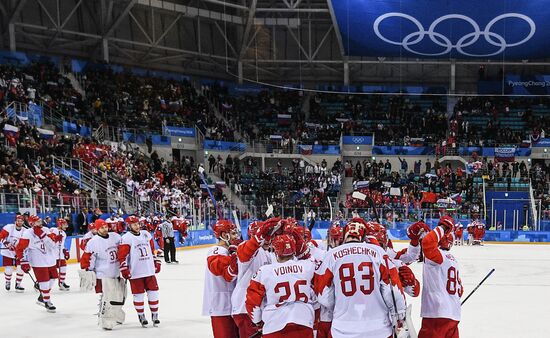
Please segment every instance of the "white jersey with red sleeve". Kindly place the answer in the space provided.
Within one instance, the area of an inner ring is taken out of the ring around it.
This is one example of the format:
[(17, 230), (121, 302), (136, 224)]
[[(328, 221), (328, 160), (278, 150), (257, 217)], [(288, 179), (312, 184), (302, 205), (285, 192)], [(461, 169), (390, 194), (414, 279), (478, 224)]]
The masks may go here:
[(238, 273), (237, 282), (231, 298), (232, 310), (232, 315), (243, 314), (247, 313), (245, 302), (247, 289), (253, 276), (261, 266), (271, 264), (275, 259), (273, 254), (263, 249), (254, 238), (252, 238), (240, 244), (237, 249), (238, 265)]
[(207, 267), (205, 271), (205, 284), (203, 294), (203, 305), (202, 314), (205, 316), (227, 316), (231, 315), (231, 296), (236, 284), (236, 278), (229, 273), (230, 255), (229, 257), (228, 249), (222, 246), (214, 246), (208, 251), (207, 258)]
[(3, 248), (7, 248), (7, 250), (2, 250), (1, 254), (6, 257), (14, 259), (15, 257), (15, 248), (19, 241), (22, 236), (25, 229), (22, 226), (20, 230), (17, 230), (15, 224), (9, 224), (4, 226), (0, 232), (0, 242)]
[(425, 258), (423, 269), (423, 281), (421, 305), (421, 317), (426, 318), (445, 318), (460, 321), (461, 313), (460, 299), (463, 293), (463, 289), (459, 273), (459, 265), (457, 261), (449, 251), (441, 250), (438, 245), (440, 238), (444, 235), (444, 231), (442, 227), (435, 227), (423, 240), (423, 250)]
[(110, 232), (105, 237), (98, 235), (94, 236), (87, 244), (84, 252), (80, 261), (81, 267), (86, 270), (95, 271), (96, 275), (98, 279), (105, 278), (117, 278), (120, 274), (120, 266), (118, 260), (118, 247), (121, 242), (121, 237), (119, 234)]
[[(384, 260), (385, 251), (380, 247), (372, 244), (360, 242), (344, 244), (330, 250), (315, 275), (315, 288), (320, 304), (334, 310), (330, 335), (335, 338), (354, 338), (367, 337), (386, 338), (392, 335), (392, 326), (390, 318), (390, 311), (404, 314), (406, 308), (404, 295), (399, 280), (398, 272), (390, 261), (389, 271)], [(397, 306), (397, 311), (394, 311), (391, 288), (393, 288), (393, 292)], [(392, 285), (390, 285), (388, 276), (391, 274)]]
[(56, 265), (57, 257), (57, 243), (51, 238), (51, 234), (48, 228), (43, 227), (42, 229), (45, 234), (43, 238), (36, 236), (33, 228), (25, 229), (17, 247), (16, 251), (20, 250), (26, 252), (26, 257), (32, 267), (51, 267)]
[(118, 226), (118, 222), (119, 222), (118, 218), (108, 217), (105, 221), (107, 224), (110, 233), (111, 232), (117, 232)]
[(392, 248), (388, 247), (386, 251), (390, 259), (395, 260), (399, 260), (405, 264), (409, 264), (417, 261), (420, 255), (421, 248), (420, 245), (414, 246), (409, 243), (409, 246), (398, 251), (396, 251)]
[(154, 254), (154, 245), (152, 239), (151, 234), (145, 230), (141, 230), (137, 235), (131, 232), (128, 232), (122, 236), (119, 252), (119, 261), (124, 260), (128, 266), (131, 274), (131, 279), (134, 279), (151, 276), (155, 275)]
[(253, 277), (247, 290), (246, 301), (246, 309), (251, 319), (255, 324), (264, 321), (263, 334), (268, 334), (282, 330), (286, 325), (292, 323), (312, 328), (314, 320), (314, 311), (312, 303), (316, 298), (311, 285), (315, 269), (315, 263), (309, 260), (298, 261), (290, 260), (282, 263), (277, 262), (260, 267)]
[(56, 243), (57, 248), (56, 249), (56, 259), (59, 259), (64, 260), (65, 258), (63, 251), (66, 238), (67, 238), (67, 234), (63, 230), (56, 228), (51, 228), (50, 230), (52, 234), (56, 235), (56, 236), (60, 235), (62, 238), (62, 240)]

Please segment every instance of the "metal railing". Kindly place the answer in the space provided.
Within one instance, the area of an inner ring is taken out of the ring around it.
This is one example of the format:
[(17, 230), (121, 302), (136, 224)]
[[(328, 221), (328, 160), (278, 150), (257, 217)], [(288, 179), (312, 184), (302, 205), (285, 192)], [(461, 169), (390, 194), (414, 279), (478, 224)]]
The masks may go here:
[(47, 194), (43, 192), (17, 193), (3, 193), (0, 193), (0, 213), (8, 213), (19, 212), (20, 209), (35, 209), (37, 213), (59, 213), (63, 215), (79, 212), (84, 208), (91, 209), (99, 208), (107, 202), (103, 199), (93, 195), (73, 194)]

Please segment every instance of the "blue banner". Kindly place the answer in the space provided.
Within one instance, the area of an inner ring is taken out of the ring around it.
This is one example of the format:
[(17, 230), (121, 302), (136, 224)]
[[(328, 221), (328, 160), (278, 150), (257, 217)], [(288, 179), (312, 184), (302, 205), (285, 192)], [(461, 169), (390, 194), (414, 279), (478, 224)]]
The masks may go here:
[[(459, 155), (464, 156), (471, 156), (474, 152), (481, 156), (486, 156), (491, 157), (495, 156), (495, 148), (491, 147), (459, 147)], [(519, 148), (515, 148), (514, 156), (526, 157), (531, 155), (531, 148), (521, 148), (517, 147)]]
[(473, 0), (451, 1), (417, 0), (413, 1), (393, 0), (368, 1), (362, 0), (330, 0), (331, 6), (337, 22), (343, 45), (347, 55), (362, 56), (379, 56), (425, 58), (451, 58), (464, 59), (472, 58), (495, 59), (538, 59), (550, 56), (550, 46), (547, 42), (550, 38), (550, 8), (547, 1), (537, 0), (526, 1), (508, 0), (489, 0), (483, 1)]
[(157, 135), (152, 135), (151, 138), (152, 144), (155, 145), (171, 145), (171, 138), (167, 136)]
[(238, 151), (242, 152), (246, 150), (246, 144), (244, 143), (230, 142), (223, 141), (209, 140), (205, 140), (204, 143), (204, 149), (207, 150), (231, 151)]
[(435, 148), (431, 147), (423, 147), (401, 146), (374, 146), (372, 150), (372, 155), (435, 155)]
[(171, 136), (190, 137), (195, 137), (195, 128), (176, 127), (174, 126), (167, 126), (165, 129), (167, 133)]
[(537, 142), (532, 145), (534, 147), (550, 147), (550, 138), (544, 138), (542, 139), (541, 139)]
[(373, 141), (373, 137), (371, 136), (343, 136), (343, 144), (350, 145), (372, 145)]
[(532, 75), (528, 76), (512, 75), (506, 75), (504, 83), (504, 94), (523, 95), (546, 95), (550, 94), (550, 75)]

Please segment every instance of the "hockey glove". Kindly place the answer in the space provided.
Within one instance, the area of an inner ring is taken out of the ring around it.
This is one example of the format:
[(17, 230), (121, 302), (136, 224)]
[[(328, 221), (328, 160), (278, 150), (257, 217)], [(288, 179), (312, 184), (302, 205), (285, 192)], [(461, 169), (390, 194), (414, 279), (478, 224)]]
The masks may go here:
[(238, 275), (238, 268), (237, 255), (238, 254), (234, 253), (230, 255), (230, 263), (228, 267), (228, 271), (230, 275), (234, 277)]
[(70, 256), (70, 254), (68, 250), (67, 249), (63, 249), (63, 252), (65, 260), (69, 260)]
[(126, 279), (130, 279), (132, 277), (129, 269), (125, 262), (120, 266), (120, 271), (122, 275), (122, 277)]
[(416, 280), (414, 274), (411, 269), (408, 266), (404, 265), (400, 267), (399, 268), (399, 276), (403, 286), (414, 286)]
[(28, 273), (29, 272), (31, 267), (28, 261), (24, 260), (21, 260), (18, 264), (20, 265), (22, 270), (24, 273)]
[(155, 268), (155, 273), (159, 273), (161, 270), (161, 260), (157, 257), (156, 256), (154, 260)]
[(33, 226), (33, 231), (36, 236), (41, 239), (43, 239), (46, 235), (46, 234), (42, 228), (43, 227), (39, 227), (35, 226), (34, 228)]
[(418, 246), (419, 242), (419, 241), (425, 234), (429, 233), (430, 229), (427, 224), (421, 221), (420, 221), (411, 225), (407, 230), (407, 235), (411, 240), (411, 245), (414, 246)]

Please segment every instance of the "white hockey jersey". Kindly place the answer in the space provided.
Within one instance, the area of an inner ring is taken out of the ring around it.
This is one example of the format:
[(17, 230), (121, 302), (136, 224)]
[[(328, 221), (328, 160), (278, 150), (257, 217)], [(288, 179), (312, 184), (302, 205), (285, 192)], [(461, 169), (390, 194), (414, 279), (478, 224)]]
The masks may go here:
[[(23, 234), (25, 228), (21, 227), (19, 231), (14, 224), (9, 224), (4, 226), (0, 232), (0, 243), (2, 243), (2, 248), (6, 248), (10, 247), (15, 248)], [(14, 259), (15, 257), (15, 250), (2, 250), (1, 254), (6, 257)]]
[(207, 316), (227, 316), (231, 315), (231, 296), (236, 284), (236, 278), (230, 274), (228, 270), (230, 258), (227, 248), (220, 246), (214, 246), (208, 251), (207, 258), (207, 267), (205, 271), (205, 282), (203, 294), (203, 302), (202, 315)]
[(441, 250), (438, 245), (440, 239), (444, 232), (443, 227), (437, 227), (423, 239), (423, 250), (425, 258), (423, 269), (423, 280), (421, 304), (421, 317), (426, 318), (445, 318), (460, 321), (461, 315), (461, 310), (460, 299), (463, 293), (463, 289), (459, 271), (460, 270), (458, 262), (449, 251)]
[(309, 260), (298, 261), (290, 260), (282, 263), (277, 262), (262, 266), (253, 277), (247, 290), (246, 301), (247, 312), (254, 323), (264, 322), (263, 334), (268, 334), (282, 330), (286, 325), (292, 323), (312, 328), (314, 320), (314, 312), (312, 303), (315, 298), (311, 283), (314, 275), (315, 263)]
[(121, 243), (119, 250), (119, 260), (125, 260), (128, 265), (131, 275), (131, 279), (134, 279), (151, 276), (155, 275), (154, 253), (154, 245), (152, 241), (152, 237), (150, 233), (144, 230), (141, 230), (138, 236), (130, 232), (128, 232), (122, 236)]
[[(358, 338), (362, 337), (387, 338), (392, 334), (392, 328), (389, 313), (394, 308), (390, 287), (393, 287), (397, 308), (397, 313), (404, 313), (406, 308), (404, 295), (400, 285), (397, 271), (390, 262), (389, 272), (385, 264), (384, 251), (381, 247), (372, 244), (356, 242), (357, 243), (347, 243), (329, 250), (321, 266), (315, 274), (315, 289), (320, 303), (333, 311), (331, 333), (334, 338)], [(394, 285), (390, 286), (388, 275), (390, 274)]]
[(121, 242), (121, 237), (118, 233), (109, 232), (106, 238), (99, 235), (94, 236), (87, 244), (83, 255), (82, 260), (89, 260), (89, 266), (88, 270), (95, 271), (96, 275), (98, 279), (105, 278), (115, 278), (120, 276), (120, 267), (118, 259), (118, 247)]
[(56, 243), (56, 247), (57, 245), (55, 256), (56, 254), (56, 259), (64, 260), (65, 259), (63, 251), (65, 242), (67, 236), (66, 232), (57, 228), (51, 228), (50, 230), (52, 234), (56, 235), (61, 235), (62, 239), (61, 241)]
[(49, 235), (51, 231), (47, 228), (43, 227), (42, 229), (46, 235), (41, 239), (35, 235), (33, 228), (25, 229), (18, 245), (24, 245), (27, 259), (32, 267), (51, 267), (56, 265), (57, 257), (57, 244)]

